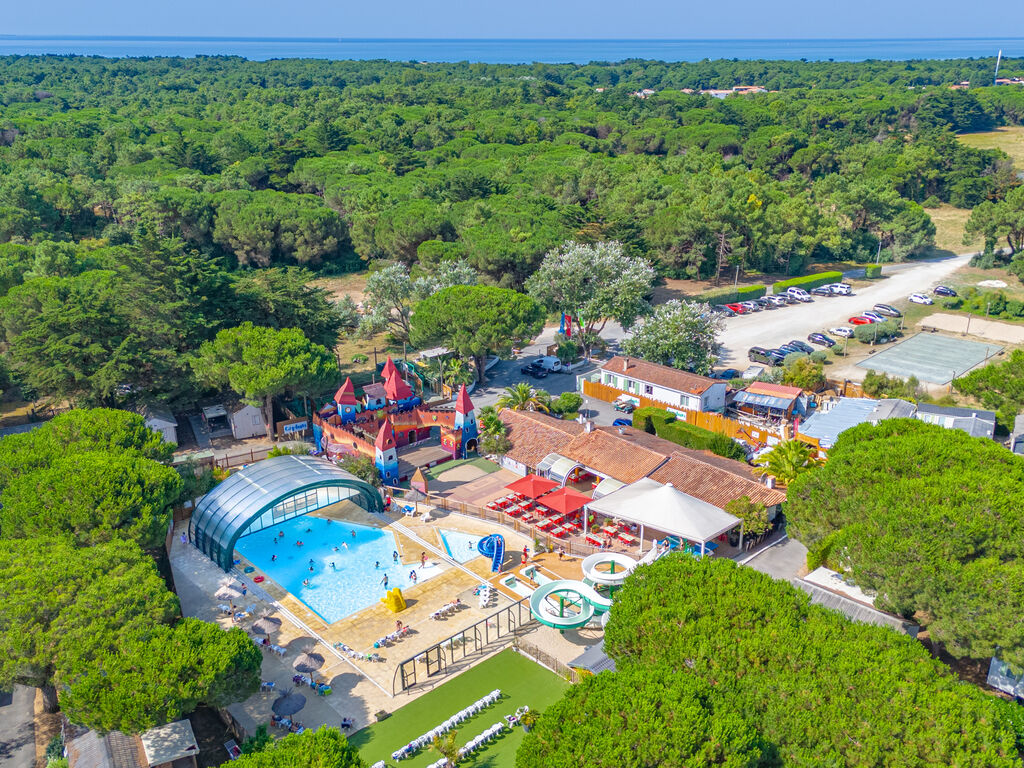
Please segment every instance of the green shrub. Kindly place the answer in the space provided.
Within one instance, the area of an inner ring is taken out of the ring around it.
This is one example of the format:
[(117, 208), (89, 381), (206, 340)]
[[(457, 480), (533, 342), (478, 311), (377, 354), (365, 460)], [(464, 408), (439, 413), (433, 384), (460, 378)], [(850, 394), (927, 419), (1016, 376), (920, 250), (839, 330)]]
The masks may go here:
[(862, 343), (873, 343), (877, 341), (887, 340), (900, 335), (899, 324), (893, 320), (887, 320), (883, 322), (857, 326), (854, 329), (855, 338)]
[(940, 207), (942, 201), (937, 197), (933, 195), (925, 199), (921, 204), (922, 207), (927, 208), (934, 209)]
[(956, 310), (961, 308), (963, 303), (962, 299), (958, 297), (951, 297), (941, 301), (941, 306), (947, 309), (951, 309)]
[(867, 265), (865, 268), (865, 279), (876, 279), (881, 277), (882, 273), (882, 267), (878, 264), (873, 265)]
[(843, 276), (842, 272), (836, 271), (832, 271), (792, 278), (774, 283), (772, 287), (772, 293), (775, 295), (785, 292), (789, 287), (798, 287), (808, 290), (820, 286), (841, 281)]
[(692, 425), (663, 409), (651, 407), (643, 407), (635, 410), (632, 415), (634, 427), (648, 432), (652, 432), (662, 438), (686, 447), (697, 450), (707, 450), (724, 457), (741, 461), (746, 461), (746, 454), (742, 447), (728, 436)]
[(712, 290), (693, 297), (695, 300), (715, 304), (726, 304), (752, 300), (762, 297), (767, 293), (767, 285), (756, 284)]
[(551, 411), (558, 414), (565, 415), (578, 412), (583, 402), (582, 396), (575, 392), (565, 392), (552, 402), (550, 407)]

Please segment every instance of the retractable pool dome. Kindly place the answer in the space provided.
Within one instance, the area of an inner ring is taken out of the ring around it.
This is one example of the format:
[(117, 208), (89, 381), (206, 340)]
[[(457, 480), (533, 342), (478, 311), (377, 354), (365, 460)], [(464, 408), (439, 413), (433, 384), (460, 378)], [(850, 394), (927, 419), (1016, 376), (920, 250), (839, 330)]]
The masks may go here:
[(225, 571), (230, 570), (236, 543), (242, 536), (345, 500), (350, 500), (371, 512), (383, 512), (383, 502), (380, 493), (369, 484), (334, 464), (321, 458), (289, 455), (267, 459), (237, 471), (202, 498), (191, 518), (189, 525), (189, 536), (192, 543)]

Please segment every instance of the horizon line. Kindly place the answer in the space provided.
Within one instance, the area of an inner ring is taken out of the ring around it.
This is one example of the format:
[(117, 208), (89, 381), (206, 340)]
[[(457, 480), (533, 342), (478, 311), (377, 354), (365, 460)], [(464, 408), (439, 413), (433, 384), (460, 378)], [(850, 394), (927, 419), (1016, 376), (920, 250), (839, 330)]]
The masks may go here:
[(201, 36), (179, 35), (104, 35), (34, 34), (2, 33), (0, 40), (95, 40), (124, 41), (131, 40), (154, 41), (187, 41), (202, 42), (223, 41), (343, 43), (348, 42), (493, 42), (497, 43), (520, 42), (640, 42), (653, 43), (736, 42), (863, 42), (992, 41), (1024, 41), (1024, 37), (925, 36), (921, 37), (715, 37), (683, 38), (609, 37), (377, 37), (329, 37), (233, 36), (209, 35)]

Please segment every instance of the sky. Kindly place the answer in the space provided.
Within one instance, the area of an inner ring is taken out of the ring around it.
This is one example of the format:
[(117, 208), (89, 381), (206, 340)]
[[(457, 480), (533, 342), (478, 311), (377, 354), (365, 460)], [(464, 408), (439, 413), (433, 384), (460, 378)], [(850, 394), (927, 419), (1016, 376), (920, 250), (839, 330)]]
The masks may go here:
[(0, 19), (0, 34), (49, 35), (114, 35), (375, 38), (564, 38), (602, 39), (875, 38), (996, 37), (1024, 35), (1024, 1), (976, 0), (968, 5), (958, 0), (774, 0), (732, 0), (722, 3), (694, 0), (363, 0), (95, 0), (37, 0), (28, 3), (9, 0)]

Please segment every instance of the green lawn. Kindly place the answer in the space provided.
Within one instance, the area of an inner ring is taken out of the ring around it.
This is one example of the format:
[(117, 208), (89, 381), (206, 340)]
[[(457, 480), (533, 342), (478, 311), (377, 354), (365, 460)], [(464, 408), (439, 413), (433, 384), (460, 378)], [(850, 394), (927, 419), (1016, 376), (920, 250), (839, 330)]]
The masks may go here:
[(429, 480), (438, 480), (440, 475), (453, 469), (465, 465), (472, 465), (489, 474), (495, 472), (499, 469), (498, 465), (491, 461), (481, 457), (476, 458), (448, 461), (427, 469), (425, 473)]
[[(528, 705), (531, 709), (542, 710), (558, 699), (569, 685), (566, 681), (537, 664), (509, 649), (474, 667), (436, 689), (404, 706), (388, 719), (357, 732), (349, 739), (369, 766), (382, 759), (392, 765), (391, 753), (424, 733), (496, 688), (502, 691), (501, 700), (460, 725), (457, 734), (461, 746), (523, 704)], [(520, 727), (503, 734), (476, 752), (462, 764), (482, 768), (511, 768), (514, 764), (515, 753), (525, 734)], [(422, 768), (440, 760), (440, 755), (428, 748), (401, 762), (402, 768)]]

